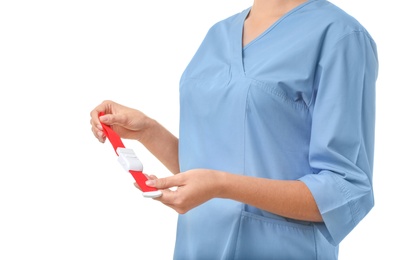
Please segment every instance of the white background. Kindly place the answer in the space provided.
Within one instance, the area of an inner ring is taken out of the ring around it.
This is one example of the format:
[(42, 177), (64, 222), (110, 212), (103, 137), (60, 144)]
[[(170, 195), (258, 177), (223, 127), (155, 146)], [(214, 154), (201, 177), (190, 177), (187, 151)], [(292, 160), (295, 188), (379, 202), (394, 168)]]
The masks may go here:
[[(0, 255), (1, 260), (24, 259), (172, 259), (177, 213), (156, 201), (143, 198), (140, 192), (133, 187), (133, 178), (120, 167), (110, 143), (101, 144), (93, 137), (89, 123), (91, 110), (103, 100), (110, 99), (141, 110), (157, 120), (178, 136), (178, 83), (182, 72), (211, 25), (250, 6), (251, 1), (212, 0), (194, 1), (172, 0), (137, 1), (105, 0), (34, 1), (0, 0)], [(334, 0), (333, 2), (357, 18), (370, 31), (377, 43), (380, 62), (377, 95), (377, 114), (374, 182), (376, 205), (370, 213), (341, 244), (340, 259), (399, 259), (396, 237), (398, 232), (397, 191), (398, 130), (397, 83), (394, 77), (397, 73), (398, 45), (396, 34), (398, 21), (392, 1)], [(170, 175), (167, 170), (136, 142), (129, 140), (124, 143), (134, 149), (144, 164), (145, 171), (162, 177)]]

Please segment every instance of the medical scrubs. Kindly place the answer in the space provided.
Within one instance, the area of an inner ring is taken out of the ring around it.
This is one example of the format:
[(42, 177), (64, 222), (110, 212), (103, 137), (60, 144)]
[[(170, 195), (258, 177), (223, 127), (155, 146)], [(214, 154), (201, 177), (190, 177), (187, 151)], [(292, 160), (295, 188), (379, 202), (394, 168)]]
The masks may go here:
[(180, 114), (179, 159), (182, 172), (197, 168), (208, 168), (242, 175), (283, 180), (297, 180), (305, 183), (313, 195), (324, 221), (316, 223), (286, 218), (240, 202), (227, 199), (215, 198), (179, 216), (178, 221), (174, 258), (179, 260), (260, 259), (338, 259), (338, 245), (352, 229), (361, 221), (374, 205), (372, 184), (375, 110), (375, 89), (378, 67), (378, 63), (375, 43), (367, 31), (352, 17), (328, 1), (322, 0), (309, 0), (287, 13), (249, 44), (242, 46), (242, 35), (243, 25), (250, 8), (217, 23), (211, 28), (183, 73), (180, 84)]

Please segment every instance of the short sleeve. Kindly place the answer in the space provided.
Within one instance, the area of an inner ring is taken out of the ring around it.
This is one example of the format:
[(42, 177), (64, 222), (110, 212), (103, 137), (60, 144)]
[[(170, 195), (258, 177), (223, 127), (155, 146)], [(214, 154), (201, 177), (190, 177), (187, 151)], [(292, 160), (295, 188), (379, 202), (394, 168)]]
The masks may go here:
[(342, 37), (331, 46), (327, 46), (322, 52), (318, 68), (311, 110), (312, 114), (312, 126), (309, 153), (309, 160), (313, 173), (303, 176), (300, 180), (305, 183), (313, 195), (323, 218), (323, 223), (317, 224), (319, 229), (332, 245), (338, 245), (368, 213), (374, 205), (374, 198), (372, 181), (373, 173), (374, 140), (375, 120), (375, 90), (378, 71), (378, 62), (376, 46), (372, 39), (366, 31), (354, 31)]

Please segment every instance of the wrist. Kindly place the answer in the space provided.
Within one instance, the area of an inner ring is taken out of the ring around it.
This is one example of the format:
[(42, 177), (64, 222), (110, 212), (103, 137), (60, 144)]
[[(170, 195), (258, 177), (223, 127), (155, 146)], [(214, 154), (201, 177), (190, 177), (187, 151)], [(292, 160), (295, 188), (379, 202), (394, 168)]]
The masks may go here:
[(227, 193), (228, 179), (230, 174), (226, 172), (220, 171), (215, 171), (214, 183), (216, 186), (214, 190), (215, 190), (215, 197), (222, 198), (227, 198)]
[(156, 134), (155, 134), (158, 123), (153, 119), (149, 117), (146, 117), (145, 120), (143, 129), (141, 131), (140, 137), (136, 140), (138, 141), (144, 145), (146, 146), (146, 144), (152, 140)]

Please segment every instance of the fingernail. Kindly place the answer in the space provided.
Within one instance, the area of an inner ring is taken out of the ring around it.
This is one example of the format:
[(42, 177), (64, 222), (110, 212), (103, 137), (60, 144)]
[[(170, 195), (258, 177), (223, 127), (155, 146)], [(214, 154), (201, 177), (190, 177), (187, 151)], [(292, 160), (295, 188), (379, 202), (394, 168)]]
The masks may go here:
[(102, 125), (100, 124), (96, 126), (98, 127), (97, 128), (101, 130), (103, 130)]
[(99, 117), (100, 121), (104, 122), (104, 123), (108, 121), (109, 120), (108, 116), (104, 115), (104, 116)]
[(153, 186), (151, 187), (155, 186), (155, 181), (153, 180), (148, 180), (144, 183), (148, 186)]

